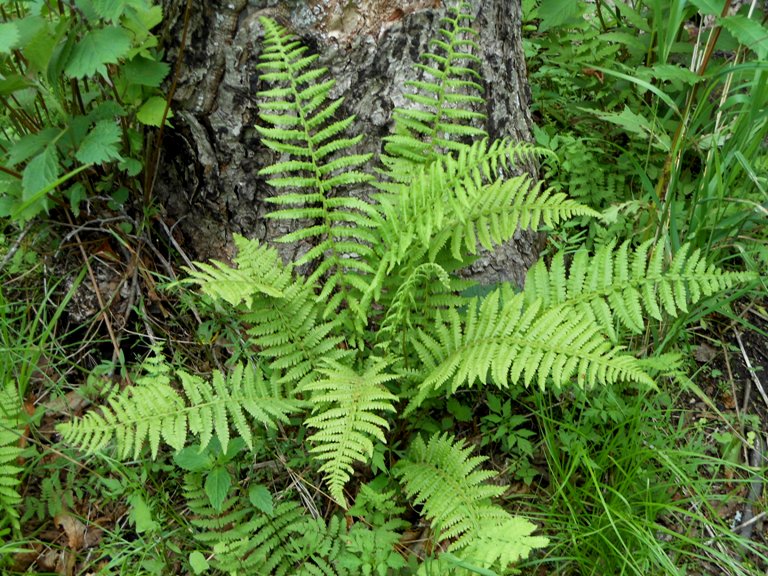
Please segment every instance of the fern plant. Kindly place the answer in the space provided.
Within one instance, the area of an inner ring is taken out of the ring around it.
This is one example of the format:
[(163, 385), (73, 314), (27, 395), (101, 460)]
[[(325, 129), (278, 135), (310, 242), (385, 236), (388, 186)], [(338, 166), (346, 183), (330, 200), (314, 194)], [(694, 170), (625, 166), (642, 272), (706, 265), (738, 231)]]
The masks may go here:
[[(282, 263), (275, 249), (236, 235), (233, 267), (216, 261), (191, 268), (187, 282), (199, 287), (202, 297), (232, 311), (241, 322), (244, 337), (236, 356), (251, 358), (205, 379), (170, 367), (158, 358), (150, 359), (137, 383), (109, 400), (109, 408), (60, 427), (65, 439), (93, 452), (113, 441), (121, 457), (137, 456), (147, 440), (154, 458), (162, 440), (177, 452), (193, 436), (204, 447), (215, 437), (224, 448), (235, 433), (255, 452), (254, 422), (264, 426), (289, 425), (287, 415), (298, 416), (300, 438), (308, 437), (308, 452), (330, 495), (328, 522), (307, 515), (289, 494), (299, 483), (291, 471), (291, 488), (274, 492), (279, 505), (257, 508), (239, 494), (240, 485), (213, 506), (198, 473), (188, 476), (185, 492), (200, 542), (208, 546), (219, 568), (230, 573), (323, 574), (359, 573), (364, 552), (367, 571), (383, 575), (403, 566), (395, 548), (404, 519), (378, 520), (370, 487), (356, 488), (368, 464), (383, 472), (378, 494), (416, 505), (431, 525), (437, 545), (420, 570), (433, 561), (442, 573), (508, 571), (515, 562), (547, 544), (545, 538), (531, 535), (535, 527), (494, 502), (505, 490), (489, 482), (496, 474), (480, 468), (482, 461), (462, 440), (447, 435), (409, 436), (408, 418), (454, 394), (476, 386), (607, 386), (624, 381), (652, 387), (660, 361), (636, 358), (622, 347), (616, 321), (635, 331), (643, 326), (643, 314), (678, 313), (705, 296), (749, 277), (716, 270), (695, 253), (678, 252), (669, 263), (662, 245), (606, 246), (591, 257), (580, 252), (567, 270), (564, 255), (532, 269), (522, 294), (503, 284), (482, 297), (469, 298), (464, 291), (472, 284), (456, 274), (479, 254), (510, 240), (517, 230), (596, 215), (591, 209), (535, 183), (520, 167), (547, 152), (526, 144), (490, 139), (479, 126), (481, 104), (469, 4), (463, 2), (442, 21), (441, 36), (418, 69), (429, 79), (412, 82), (415, 109), (397, 110), (393, 135), (386, 139), (381, 163), (363, 171), (371, 157), (353, 152), (361, 137), (345, 135), (355, 118), (343, 115), (343, 99), (330, 100), (331, 81), (295, 36), (264, 17), (265, 45), (261, 62), (262, 138), (280, 159), (262, 170), (280, 193), (269, 200), (278, 207), (271, 217), (296, 220), (299, 227), (280, 240), (313, 244), (295, 263)], [(371, 526), (346, 527), (336, 512), (345, 509)], [(394, 436), (398, 442), (388, 463), (380, 456)], [(394, 505), (386, 510), (401, 514), (406, 506)], [(390, 549), (374, 554), (376, 541)], [(305, 505), (313, 496), (301, 492)]]

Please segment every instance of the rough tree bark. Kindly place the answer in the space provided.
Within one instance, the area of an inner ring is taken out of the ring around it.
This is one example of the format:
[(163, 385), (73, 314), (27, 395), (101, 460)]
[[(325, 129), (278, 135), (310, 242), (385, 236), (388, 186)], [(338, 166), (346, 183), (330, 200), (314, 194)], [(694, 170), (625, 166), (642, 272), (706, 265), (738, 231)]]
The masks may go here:
[[(274, 159), (261, 144), (253, 126), (257, 120), (256, 90), (261, 89), (256, 68), (263, 34), (257, 17), (270, 15), (288, 27), (320, 56), (320, 64), (328, 67), (337, 81), (335, 92), (345, 95), (345, 113), (358, 115), (352, 133), (366, 133), (365, 149), (378, 154), (382, 136), (390, 133), (392, 109), (405, 104), (405, 81), (416, 77), (412, 65), (427, 49), (429, 39), (434, 37), (445, 8), (439, 0), (288, 0), (203, 0), (194, 2), (180, 76), (174, 98), (174, 129), (166, 132), (155, 193), (168, 218), (175, 221), (186, 249), (198, 259), (227, 257), (231, 251), (231, 233), (270, 240), (285, 232), (285, 222), (264, 219), (269, 207), (264, 201), (273, 192), (257, 174), (260, 168)], [(487, 102), (487, 130), (492, 137), (508, 136), (521, 140), (530, 140), (529, 92), (520, 35), (521, 13), (519, 0), (485, 0), (474, 3)], [(511, 243), (475, 263), (471, 275), (485, 282), (509, 280), (521, 284), (525, 271), (538, 255), (539, 235), (519, 232)], [(168, 57), (172, 61), (178, 54), (186, 0), (164, 0), (170, 39)], [(285, 256), (290, 257), (289, 248), (282, 247)]]

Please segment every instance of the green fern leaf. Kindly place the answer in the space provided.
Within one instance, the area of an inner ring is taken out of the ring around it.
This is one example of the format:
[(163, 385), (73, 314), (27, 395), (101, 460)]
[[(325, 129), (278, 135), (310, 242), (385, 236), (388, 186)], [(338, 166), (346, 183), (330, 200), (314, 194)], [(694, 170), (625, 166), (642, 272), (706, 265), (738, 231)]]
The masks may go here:
[(388, 364), (383, 361), (374, 361), (361, 376), (353, 370), (338, 363), (328, 362), (326, 367), (317, 370), (326, 377), (303, 387), (303, 391), (312, 392), (312, 402), (315, 406), (314, 415), (305, 421), (305, 425), (318, 430), (309, 438), (315, 445), (311, 450), (317, 459), (325, 462), (319, 469), (325, 473), (331, 496), (340, 504), (347, 508), (343, 490), (353, 471), (352, 465), (354, 461), (366, 463), (373, 455), (374, 447), (371, 437), (386, 443), (383, 431), (389, 427), (388, 422), (376, 412), (394, 412), (393, 403), (399, 400), (384, 387), (385, 383), (394, 379), (395, 375), (382, 373)]
[(501, 507), (492, 503), (491, 499), (500, 496), (506, 488), (488, 483), (497, 473), (478, 468), (487, 457), (471, 456), (471, 449), (447, 434), (435, 434), (426, 445), (420, 436), (413, 441), (406, 457), (393, 468), (393, 474), (403, 483), (406, 494), (423, 509), (437, 535), (438, 542), (453, 540), (447, 549), (452, 552), (458, 551), (461, 556), (488, 567), (495, 565), (506, 571), (508, 564), (528, 556), (532, 549), (546, 546), (548, 542), (545, 538), (531, 536), (534, 526), (524, 519), (513, 517)]
[(225, 451), (230, 437), (230, 424), (234, 427), (249, 447), (253, 449), (251, 428), (245, 417), (245, 413), (261, 425), (274, 426), (276, 421), (287, 421), (287, 415), (298, 408), (297, 401), (284, 399), (278, 383), (266, 381), (260, 369), (252, 365), (237, 365), (227, 377), (215, 370), (210, 382), (182, 371), (177, 373), (182, 385), (183, 395), (171, 386), (172, 375), (170, 368), (158, 353), (143, 363), (145, 374), (138, 378), (135, 385), (109, 398), (107, 407), (103, 407), (100, 413), (93, 411), (78, 419), (57, 426), (65, 442), (74, 444), (89, 452), (101, 450), (114, 440), (119, 457), (138, 459), (144, 444), (149, 442), (152, 458), (156, 457), (162, 440), (177, 452), (183, 448), (189, 433), (200, 438), (201, 445), (206, 447), (215, 433)]
[(438, 50), (422, 55), (425, 62), (415, 65), (425, 76), (425, 80), (409, 81), (405, 84), (417, 90), (404, 96), (420, 108), (407, 109), (397, 108), (394, 113), (395, 128), (393, 136), (385, 138), (385, 153), (391, 157), (406, 159), (411, 162), (423, 163), (433, 159), (443, 151), (457, 151), (465, 146), (460, 141), (461, 137), (481, 138), (487, 135), (483, 129), (472, 125), (472, 121), (482, 121), (486, 116), (474, 108), (482, 106), (483, 100), (480, 74), (475, 70), (480, 60), (470, 52), (479, 48), (475, 41), (478, 33), (466, 25), (473, 20), (470, 3), (462, 3), (449, 10), (449, 14), (441, 20), (440, 37), (429, 44)]
[[(282, 219), (312, 219), (319, 223), (284, 236), (279, 241), (315, 240), (315, 246), (304, 254), (296, 265), (318, 263), (308, 282), (322, 284), (319, 300), (327, 303), (324, 312), (325, 317), (339, 313), (345, 317), (350, 309), (354, 314), (356, 325), (360, 331), (365, 314), (360, 305), (360, 292), (367, 288), (366, 276), (371, 272), (364, 259), (369, 255), (373, 236), (365, 231), (374, 227), (374, 209), (364, 201), (338, 193), (340, 189), (369, 182), (373, 178), (359, 169), (371, 159), (371, 154), (349, 154), (350, 150), (361, 142), (362, 136), (348, 138), (342, 136), (355, 120), (354, 116), (335, 119), (344, 99), (331, 100), (329, 94), (334, 85), (334, 80), (319, 81), (327, 70), (310, 68), (317, 57), (304, 55), (306, 48), (284, 29), (268, 18), (261, 18), (266, 37), (259, 67), (263, 72), (260, 79), (278, 85), (257, 94), (262, 100), (260, 118), (272, 127), (256, 126), (266, 146), (282, 154), (287, 154), (289, 159), (265, 168), (261, 173), (271, 176), (269, 183), (278, 188), (295, 190), (267, 199), (279, 208), (268, 217)], [(339, 297), (329, 298), (333, 292)]]
[(524, 291), (528, 305), (540, 298), (547, 309), (559, 305), (576, 309), (597, 323), (613, 342), (619, 339), (614, 326), (618, 323), (635, 333), (644, 331), (646, 314), (659, 321), (663, 319), (662, 309), (672, 317), (686, 311), (703, 297), (755, 278), (754, 274), (743, 272), (726, 272), (706, 263), (699, 250), (690, 253), (690, 245), (683, 245), (668, 265), (664, 266), (664, 241), (660, 242), (654, 247), (653, 240), (648, 240), (631, 252), (627, 241), (617, 249), (613, 243), (600, 247), (591, 258), (586, 251), (577, 252), (567, 272), (564, 254), (556, 254), (548, 270), (542, 261), (534, 265), (528, 274)]
[(0, 388), (0, 513), (0, 530), (9, 525), (16, 532), (20, 530), (19, 517), (19, 506), (22, 500), (21, 496), (18, 491), (23, 471), (17, 464), (17, 459), (22, 456), (24, 450), (20, 447), (22, 403), (15, 385), (7, 384)]
[(255, 240), (249, 240), (235, 234), (234, 239), (238, 252), (234, 262), (239, 268), (233, 268), (224, 263), (213, 260), (212, 264), (196, 263), (196, 269), (185, 268), (191, 278), (187, 282), (200, 285), (203, 292), (214, 298), (223, 300), (235, 307), (243, 302), (250, 308), (255, 295), (262, 294), (275, 298), (281, 298), (285, 287), (290, 281), (290, 271), (285, 269), (276, 250), (264, 245)]
[(435, 327), (429, 331), (419, 331), (419, 337), (413, 343), (424, 366), (424, 378), (418, 394), (409, 404), (409, 413), (430, 394), (446, 384), (453, 393), (461, 386), (491, 381), (502, 388), (523, 380), (527, 387), (536, 379), (540, 388), (544, 388), (549, 377), (557, 387), (568, 383), (574, 375), (581, 387), (610, 384), (620, 380), (631, 381), (653, 386), (653, 381), (640, 367), (635, 358), (625, 354), (604, 339), (597, 324), (573, 308), (557, 306), (543, 311), (541, 300), (526, 305), (524, 294), (513, 294), (511, 289), (493, 291), (480, 302), (477, 298), (468, 305), (464, 318), (455, 308), (439, 315)]

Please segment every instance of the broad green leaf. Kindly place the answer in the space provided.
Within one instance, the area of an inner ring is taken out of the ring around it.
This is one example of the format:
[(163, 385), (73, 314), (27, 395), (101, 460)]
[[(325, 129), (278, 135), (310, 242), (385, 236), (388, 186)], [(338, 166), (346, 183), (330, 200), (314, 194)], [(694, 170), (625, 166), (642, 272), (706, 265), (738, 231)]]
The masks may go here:
[(202, 553), (198, 551), (193, 551), (189, 556), (189, 562), (191, 567), (195, 574), (201, 574), (207, 571), (210, 567), (208, 562), (205, 557)]
[(768, 29), (757, 21), (741, 15), (735, 15), (720, 19), (721, 25), (727, 29), (734, 37), (739, 42), (756, 53), (760, 60), (768, 58)]
[[(166, 101), (163, 97), (155, 96), (147, 100), (140, 108), (137, 113), (137, 118), (142, 124), (159, 127), (161, 123), (166, 104)], [(172, 118), (173, 116), (172, 110), (169, 109), (166, 120)]]
[(206, 479), (204, 487), (206, 494), (213, 508), (218, 511), (221, 511), (231, 485), (231, 477), (226, 468), (222, 466), (218, 466), (209, 473)]
[(269, 516), (273, 516), (273, 499), (269, 490), (264, 485), (254, 485), (249, 488), (249, 500), (257, 509)]
[(46, 146), (56, 138), (57, 138), (61, 130), (51, 127), (42, 130), (36, 133), (27, 134), (14, 143), (7, 158), (6, 163), (9, 166), (15, 166), (25, 161), (39, 153)]
[(192, 445), (184, 448), (173, 456), (174, 462), (180, 467), (185, 470), (193, 472), (200, 472), (210, 468), (212, 461), (208, 451), (200, 452), (199, 445)]
[(723, 10), (725, 0), (691, 0), (691, 3), (704, 15), (715, 15), (719, 16)]
[(0, 95), (3, 96), (11, 94), (16, 91), (30, 86), (30, 82), (25, 77), (18, 74), (9, 74), (0, 80)]
[(131, 38), (129, 33), (123, 28), (116, 26), (110, 26), (89, 31), (83, 37), (74, 47), (65, 68), (65, 74), (75, 78), (83, 78), (97, 73), (106, 74), (106, 64), (116, 64), (129, 52), (131, 45)]
[(155, 61), (141, 56), (137, 56), (123, 65), (121, 71), (126, 82), (130, 84), (135, 84), (153, 87), (159, 87), (169, 72), (170, 68), (167, 63)]
[(58, 155), (55, 144), (49, 144), (44, 151), (36, 156), (28, 163), (23, 172), (22, 184), (23, 188), (23, 199), (28, 200), (36, 193), (45, 188), (57, 180), (59, 173)]
[(125, 0), (92, 0), (92, 5), (95, 11), (98, 15), (106, 20), (115, 21), (123, 14), (127, 3)]
[(148, 7), (143, 7), (136, 3), (132, 5), (130, 10), (126, 10), (122, 22), (126, 29), (130, 30), (134, 35), (136, 43), (145, 48), (149, 48), (157, 44), (156, 39), (152, 36), (150, 31), (162, 21), (163, 16), (161, 6), (157, 5)]
[(17, 23), (15, 22), (10, 22), (6, 23), (0, 23), (0, 54), (7, 53), (5, 54), (10, 54), (14, 48), (18, 46), (20, 39), (20, 35)]
[(119, 152), (120, 138), (120, 130), (116, 123), (112, 120), (103, 120), (96, 123), (83, 140), (76, 154), (76, 158), (83, 163), (91, 163), (98, 164), (108, 162), (112, 160), (121, 160), (122, 158)]
[(541, 0), (538, 11), (538, 15), (541, 20), (539, 29), (543, 31), (560, 26), (568, 22), (577, 18), (581, 13), (582, 8), (580, 3), (572, 0)]

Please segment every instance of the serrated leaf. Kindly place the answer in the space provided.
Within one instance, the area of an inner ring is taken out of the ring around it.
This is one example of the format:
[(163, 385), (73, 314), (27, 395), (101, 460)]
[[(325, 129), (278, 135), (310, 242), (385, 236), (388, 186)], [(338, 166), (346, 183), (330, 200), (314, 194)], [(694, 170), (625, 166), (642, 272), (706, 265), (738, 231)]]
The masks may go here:
[(92, 0), (92, 5), (97, 14), (106, 20), (116, 21), (121, 16), (125, 9), (127, 2), (124, 0)]
[(36, 156), (28, 163), (23, 172), (22, 184), (23, 188), (23, 200), (28, 200), (38, 192), (45, 188), (57, 180), (59, 173), (58, 155), (55, 144), (50, 144), (41, 153)]
[(115, 160), (122, 160), (119, 150), (120, 138), (121, 135), (120, 130), (113, 120), (103, 120), (96, 123), (83, 140), (76, 154), (76, 158), (81, 162), (85, 164), (90, 163), (99, 164)]
[(262, 485), (254, 485), (249, 488), (249, 500), (258, 510), (272, 517), (274, 508), (272, 495), (266, 487)]
[(27, 134), (14, 143), (6, 160), (8, 166), (14, 166), (32, 157), (42, 151), (45, 146), (56, 139), (60, 132), (58, 129), (51, 127), (42, 130), (36, 133)]
[(751, 19), (745, 16), (735, 15), (720, 19), (720, 23), (733, 35), (736, 40), (756, 53), (759, 59), (764, 60), (768, 55), (768, 29), (756, 20)]
[(117, 64), (121, 58), (125, 57), (131, 48), (131, 38), (129, 33), (123, 28), (116, 26), (110, 26), (89, 31), (83, 37), (74, 47), (65, 67), (65, 73), (69, 76), (75, 78), (83, 78), (97, 73), (106, 74), (106, 64)]
[(179, 452), (173, 456), (174, 462), (183, 469), (192, 472), (200, 472), (209, 468), (211, 464), (211, 458), (207, 451), (201, 453), (199, 445), (192, 445), (184, 448)]
[(125, 79), (128, 83), (158, 88), (169, 72), (170, 66), (164, 62), (160, 62), (139, 56), (137, 56), (123, 65), (121, 71)]
[(10, 54), (12, 51), (18, 44), (20, 40), (20, 35), (17, 23), (15, 22), (10, 22), (6, 23), (0, 23), (0, 54)]
[(691, 0), (692, 4), (697, 7), (701, 14), (706, 15), (715, 15), (719, 16), (723, 10), (725, 0)]
[[(137, 118), (142, 124), (159, 127), (162, 121), (166, 105), (166, 101), (164, 97), (155, 96), (150, 98), (141, 106), (137, 112)], [(173, 114), (171, 109), (169, 108), (166, 120), (172, 118)]]
[(213, 469), (208, 475), (206, 479), (204, 489), (213, 508), (218, 511), (223, 510), (223, 504), (227, 496), (232, 480), (228, 471), (224, 466), (220, 466)]

